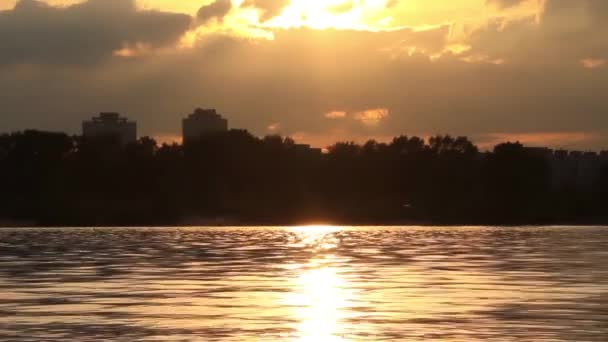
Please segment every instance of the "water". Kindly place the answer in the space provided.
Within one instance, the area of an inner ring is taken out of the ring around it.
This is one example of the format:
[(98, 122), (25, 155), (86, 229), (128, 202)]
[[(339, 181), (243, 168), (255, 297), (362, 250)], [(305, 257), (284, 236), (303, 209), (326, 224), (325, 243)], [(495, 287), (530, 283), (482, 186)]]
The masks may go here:
[(196, 228), (128, 229), (0, 229), (0, 341), (430, 341), (608, 341), (608, 229), (598, 227), (492, 228), (383, 228), (300, 227), (296, 228)]

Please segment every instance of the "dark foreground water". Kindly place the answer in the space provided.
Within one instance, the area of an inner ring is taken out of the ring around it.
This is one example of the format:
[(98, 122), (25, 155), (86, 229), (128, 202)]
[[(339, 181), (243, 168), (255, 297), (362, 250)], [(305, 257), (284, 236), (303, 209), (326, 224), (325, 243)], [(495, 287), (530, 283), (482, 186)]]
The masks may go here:
[(608, 341), (608, 229), (596, 227), (582, 228), (382, 228), (300, 227), (296, 228), (30, 229), (0, 229), (0, 341), (448, 341)]

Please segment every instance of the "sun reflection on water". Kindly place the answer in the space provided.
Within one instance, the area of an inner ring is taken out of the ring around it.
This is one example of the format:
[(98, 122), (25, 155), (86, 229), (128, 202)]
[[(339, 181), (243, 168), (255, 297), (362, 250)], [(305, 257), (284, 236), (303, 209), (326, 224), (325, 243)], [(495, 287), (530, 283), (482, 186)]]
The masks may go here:
[(329, 252), (337, 247), (339, 241), (331, 234), (340, 231), (339, 227), (318, 225), (312, 226), (295, 227), (291, 230), (297, 234), (300, 246), (309, 248), (315, 252), (309, 263), (300, 269), (300, 274), (294, 281), (291, 292), (286, 295), (285, 302), (292, 310), (292, 315), (297, 321), (297, 333), (295, 341), (306, 342), (311, 341), (319, 342), (350, 341), (345, 337), (346, 331), (345, 326), (354, 297), (354, 292), (335, 266), (337, 257)]
[(313, 225), (309, 226), (301, 226), (293, 227), (289, 230), (295, 234), (295, 240), (293, 246), (298, 247), (304, 247), (311, 248), (316, 251), (328, 250), (337, 247), (337, 239), (331, 234), (339, 231), (340, 227), (324, 225)]
[(448, 227), (340, 227), (316, 226), (293, 228), (196, 228), (0, 229), (0, 314), (0, 330), (0, 341), (236, 341), (240, 342), (357, 341), (431, 341), (454, 342), (533, 341), (544, 342), (573, 341), (606, 341), (608, 265), (605, 261), (608, 232), (604, 227)]

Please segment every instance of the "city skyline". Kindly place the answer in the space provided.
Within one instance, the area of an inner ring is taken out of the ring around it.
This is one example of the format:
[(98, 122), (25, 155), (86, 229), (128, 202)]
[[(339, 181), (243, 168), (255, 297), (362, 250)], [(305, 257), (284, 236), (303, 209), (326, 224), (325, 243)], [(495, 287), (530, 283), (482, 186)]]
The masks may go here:
[[(93, 136), (116, 134), (120, 136), (124, 143), (131, 143), (140, 138), (146, 137), (153, 138), (159, 144), (183, 144), (187, 135), (192, 139), (211, 133), (227, 132), (229, 128), (229, 120), (213, 108), (205, 109), (197, 106), (191, 114), (187, 114), (181, 118), (181, 134), (170, 136), (156, 136), (139, 133), (139, 122), (132, 120), (127, 116), (123, 116), (122, 112), (99, 112), (97, 116), (81, 121), (79, 131), (75, 132), (56, 130), (50, 132), (72, 134), (95, 137)], [(604, 157), (608, 154), (608, 149), (600, 147), (596, 149), (590, 148), (569, 148), (565, 146), (559, 146), (543, 145), (539, 143), (530, 143), (523, 139), (506, 139), (500, 140), (498, 138), (490, 144), (484, 144), (473, 141), (481, 152), (491, 151), (495, 146), (507, 142), (521, 143), (527, 148), (537, 153), (555, 155), (556, 158), (563, 158), (565, 153), (574, 157), (594, 155)], [(325, 145), (316, 145), (301, 141), (296, 137), (282, 134), (279, 130), (260, 135), (258, 137), (278, 135), (293, 139), (298, 145), (312, 147), (316, 149), (324, 149), (336, 143), (343, 142), (351, 142), (363, 144), (369, 141), (374, 141), (380, 143), (389, 143), (396, 137), (409, 135), (405, 133), (385, 137), (379, 139), (375, 137), (368, 137), (357, 140), (336, 138)], [(0, 132), (0, 134), (8, 134), (31, 130), (38, 131), (46, 131), (31, 127), (20, 130)], [(419, 137), (426, 141), (441, 134), (413, 135)], [(243, 130), (256, 134), (245, 127), (238, 128), (234, 127), (230, 129)], [(97, 123), (101, 123), (100, 127), (92, 127)], [(445, 133), (450, 136), (460, 136), (453, 134)], [(208, 116), (212, 116), (211, 121)]]
[(0, 40), (5, 52), (0, 58), (0, 88), (2, 95), (2, 131), (14, 131), (29, 128), (77, 133), (83, 113), (93, 113), (106, 108), (124, 113), (141, 123), (141, 134), (168, 140), (180, 135), (180, 115), (204, 103), (221, 109), (236, 127), (246, 127), (257, 135), (281, 133), (318, 147), (338, 140), (364, 141), (371, 138), (383, 141), (400, 134), (427, 136), (438, 134), (466, 135), (485, 148), (501, 141), (521, 141), (528, 145), (597, 151), (608, 147), (608, 104), (604, 97), (608, 89), (606, 1), (531, 0), (381, 1), (189, 1), (139, 0), (26, 1), (0, 1)]

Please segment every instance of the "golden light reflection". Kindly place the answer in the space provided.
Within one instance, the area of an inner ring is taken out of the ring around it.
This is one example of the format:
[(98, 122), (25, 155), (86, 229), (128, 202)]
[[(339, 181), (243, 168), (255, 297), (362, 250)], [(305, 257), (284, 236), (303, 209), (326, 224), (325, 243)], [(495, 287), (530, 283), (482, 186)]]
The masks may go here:
[(307, 246), (317, 250), (328, 250), (336, 247), (336, 239), (329, 234), (339, 231), (339, 227), (324, 225), (311, 225), (309, 226), (300, 226), (291, 228), (291, 231), (296, 233), (296, 240), (293, 246)]
[(285, 304), (291, 308), (291, 314), (297, 322), (295, 341), (308, 342), (318, 342), (349, 341), (345, 336), (347, 322), (344, 321), (349, 318), (355, 295), (348, 283), (341, 275), (338, 268), (332, 266), (337, 263), (337, 257), (329, 252), (337, 247), (337, 241), (332, 233), (339, 231), (340, 227), (318, 225), (312, 226), (293, 227), (292, 231), (296, 233), (301, 247), (307, 247), (316, 252), (308, 264), (299, 269), (300, 274), (294, 281), (291, 287), (292, 291), (285, 296)]
[(347, 309), (349, 305), (349, 295), (344, 281), (338, 274), (334, 268), (328, 267), (324, 267), (316, 269), (311, 269), (301, 274), (294, 287), (295, 291), (287, 296), (286, 303), (295, 309), (295, 317), (299, 322), (297, 329), (297, 341), (348, 341), (343, 337), (345, 333), (343, 320), (347, 318)]

